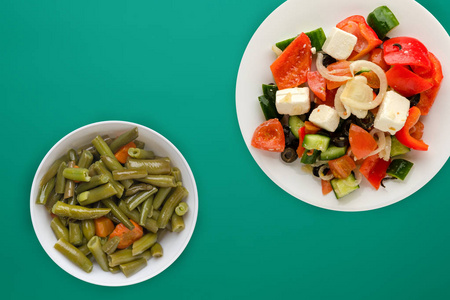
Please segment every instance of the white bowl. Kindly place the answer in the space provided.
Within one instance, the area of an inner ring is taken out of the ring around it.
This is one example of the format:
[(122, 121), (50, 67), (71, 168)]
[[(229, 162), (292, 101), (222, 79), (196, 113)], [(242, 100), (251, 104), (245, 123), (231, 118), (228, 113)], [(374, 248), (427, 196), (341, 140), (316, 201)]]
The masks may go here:
[[(121, 121), (105, 121), (87, 125), (68, 134), (53, 146), (39, 165), (32, 184), (30, 199), (30, 209), (33, 226), (41, 245), (54, 262), (67, 272), (79, 279), (94, 284), (106, 286), (124, 286), (138, 283), (151, 278), (163, 271), (177, 259), (186, 247), (194, 231), (198, 212), (198, 197), (196, 183), (192, 172), (186, 160), (177, 148), (167, 139), (155, 131), (139, 124)], [(133, 128), (138, 126), (139, 134), (139, 139), (146, 143), (146, 149), (154, 151), (156, 155), (170, 157), (172, 164), (181, 170), (183, 184), (189, 192), (189, 196), (185, 200), (189, 205), (189, 211), (185, 216), (185, 229), (179, 233), (165, 233), (160, 241), (164, 251), (163, 257), (150, 259), (146, 268), (128, 278), (121, 273), (113, 274), (109, 272), (104, 272), (95, 261), (92, 273), (86, 273), (70, 261), (54, 248), (56, 238), (50, 227), (51, 217), (43, 205), (34, 204), (39, 191), (39, 181), (54, 161), (72, 148), (76, 148), (89, 143), (98, 135), (107, 135), (114, 137)]]

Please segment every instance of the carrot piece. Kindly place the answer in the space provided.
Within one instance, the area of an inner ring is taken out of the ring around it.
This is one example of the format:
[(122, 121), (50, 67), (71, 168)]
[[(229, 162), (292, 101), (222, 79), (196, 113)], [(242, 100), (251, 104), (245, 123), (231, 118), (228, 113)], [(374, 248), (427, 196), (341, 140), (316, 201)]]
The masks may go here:
[(119, 162), (123, 164), (126, 163), (128, 156), (129, 156), (128, 153), (129, 148), (136, 148), (136, 146), (134, 142), (131, 142), (121, 147), (115, 154), (115, 156)]
[(94, 220), (95, 228), (96, 235), (100, 237), (106, 237), (113, 232), (114, 228), (114, 225), (112, 221), (108, 218), (103, 216)]
[(323, 180), (322, 178), (321, 182), (322, 192), (323, 195), (326, 195), (332, 191), (332, 187), (330, 181), (328, 180)]
[(118, 236), (120, 239), (120, 241), (117, 248), (120, 249), (124, 249), (128, 247), (134, 243), (137, 240), (141, 238), (143, 234), (143, 230), (141, 226), (132, 220), (129, 220), (133, 223), (134, 227), (133, 230), (129, 230), (126, 226), (121, 223), (119, 223), (111, 234), (110, 233), (109, 239), (114, 238), (112, 237)]

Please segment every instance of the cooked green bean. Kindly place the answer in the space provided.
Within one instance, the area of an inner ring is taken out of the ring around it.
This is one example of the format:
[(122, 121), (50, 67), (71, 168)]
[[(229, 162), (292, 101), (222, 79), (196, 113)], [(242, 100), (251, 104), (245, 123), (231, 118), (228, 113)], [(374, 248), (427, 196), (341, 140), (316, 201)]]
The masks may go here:
[(96, 136), (91, 142), (96, 149), (99, 154), (102, 155), (112, 157), (114, 157), (114, 154), (108, 145), (103, 139), (101, 136)]
[(152, 206), (154, 195), (152, 195), (149, 197), (141, 204), (140, 219), (139, 225), (144, 226), (147, 219), (150, 214), (150, 217), (153, 210), (153, 206)]
[(54, 248), (57, 250), (65, 256), (71, 261), (75, 264), (77, 265), (83, 270), (88, 273), (92, 272), (93, 266), (93, 265), (91, 261), (83, 254), (84, 253), (71, 244), (65, 239), (61, 238), (55, 243)]
[(125, 199), (124, 200), (127, 205), (128, 209), (131, 211), (135, 209), (136, 208), (149, 197), (157, 192), (157, 190), (158, 189), (154, 188), (151, 190), (147, 191), (143, 191), (129, 197), (128, 197)]
[(62, 162), (67, 160), (67, 155), (64, 155), (64, 156), (58, 159), (52, 164), (48, 170), (41, 179), (40, 184), (39, 186), (42, 187), (52, 178), (56, 175), (58, 170), (61, 163)]
[(156, 243), (157, 239), (157, 234), (153, 233), (148, 233), (144, 235), (140, 238), (140, 239), (134, 242), (132, 246), (132, 255), (135, 256), (140, 254), (149, 249)]
[(69, 240), (68, 240), (71, 244), (75, 246), (79, 246), (81, 245), (83, 240), (83, 236), (81, 228), (80, 223), (75, 221), (71, 221), (70, 223), (69, 221)]
[(112, 142), (109, 146), (112, 152), (114, 153), (118, 150), (123, 146), (135, 140), (138, 136), (138, 129), (139, 128), (135, 127), (134, 128), (120, 135), (112, 141)]
[[(117, 171), (125, 170), (125, 169), (115, 157), (114, 158), (107, 156), (102, 155), (101, 157), (101, 161), (103, 162), (106, 167), (111, 173), (112, 175), (112, 172)], [(129, 179), (124, 179), (120, 181), (122, 185), (126, 188), (130, 187), (133, 183), (133, 180)]]
[(90, 253), (91, 255), (91, 253), (88, 247), (87, 248), (87, 244), (83, 244), (77, 248), (86, 256), (88, 256)]
[(153, 209), (153, 213), (151, 217), (151, 219), (157, 220), (159, 216), (160, 212), (159, 210)]
[(153, 186), (149, 184), (141, 183), (134, 183), (134, 184), (125, 190), (124, 196), (130, 196), (135, 194), (140, 191), (150, 190), (153, 189)]
[(146, 170), (147, 169), (133, 169), (129, 168), (131, 169), (115, 170), (112, 172), (114, 180), (124, 180), (142, 178), (147, 176), (148, 174)]
[(63, 170), (63, 176), (67, 179), (76, 181), (89, 182), (91, 178), (89, 175), (89, 170), (85, 168), (70, 168), (68, 167)]
[(153, 257), (162, 257), (163, 255), (163, 250), (162, 246), (158, 243), (155, 243), (151, 248), (150, 250)]
[(126, 165), (127, 168), (145, 168), (147, 171), (149, 175), (166, 175), (170, 173), (171, 171), (171, 162), (167, 158), (145, 159), (140, 159), (128, 158)]
[(145, 145), (145, 142), (144, 142), (140, 140), (135, 140), (134, 142), (136, 146), (136, 148), (143, 149), (144, 149)]
[(99, 236), (95, 236), (91, 238), (87, 244), (87, 246), (95, 259), (102, 269), (104, 271), (109, 271), (107, 259), (107, 257), (105, 253), (102, 249), (102, 245)]
[(69, 149), (67, 153), (69, 161), (75, 161), (76, 163), (77, 159), (77, 154), (75, 150), (76, 149)]
[(155, 156), (153, 151), (150, 151), (138, 148), (129, 148), (128, 153), (129, 156), (136, 159), (153, 159)]
[(45, 206), (50, 213), (53, 206), (56, 202), (61, 200), (62, 198), (62, 194), (60, 194), (56, 193), (54, 188), (48, 197), (46, 202), (44, 206)]
[(111, 214), (112, 214), (122, 223), (129, 229), (132, 230), (134, 229), (134, 226), (128, 218), (126, 214), (119, 208), (113, 200), (112, 198), (102, 199), (101, 201), (104, 206), (111, 209)]
[(36, 205), (37, 204), (45, 205), (47, 201), (49, 196), (54, 188), (55, 186), (56, 178), (55, 176), (45, 183), (40, 189), (38, 197), (36, 201)]
[[(131, 219), (137, 223), (139, 223), (140, 219), (140, 214), (136, 209), (132, 211), (130, 211), (124, 201), (123, 200), (119, 202), (119, 208)], [(151, 218), (147, 218), (145, 225), (143, 225), (144, 228), (151, 232), (156, 233), (159, 229), (155, 220)]]
[(81, 226), (82, 232), (84, 236), (88, 241), (96, 234), (95, 229), (95, 224), (93, 219), (86, 219), (81, 221)]
[(175, 209), (175, 213), (179, 216), (182, 216), (187, 213), (187, 212), (189, 208), (188, 204), (185, 202), (180, 202)]
[(173, 167), (170, 174), (174, 176), (175, 177), (175, 181), (177, 182), (181, 182), (182, 180), (181, 176), (181, 172), (177, 167)]
[(170, 194), (165, 202), (158, 219), (157, 224), (159, 228), (165, 228), (171, 217), (174, 211), (176, 206), (188, 195), (188, 191), (184, 187), (180, 186), (177, 186), (174, 191)]
[(64, 194), (65, 190), (65, 177), (63, 176), (63, 172), (66, 167), (67, 167), (67, 164), (64, 160), (60, 165), (58, 169), (56, 177), (55, 190), (58, 194)]
[[(74, 194), (75, 186), (75, 182), (72, 180), (66, 178), (65, 182), (65, 186), (64, 199), (66, 199), (72, 197)], [(75, 166), (75, 162), (73, 161), (69, 161), (67, 165), (68, 168), (74, 168)]]
[(124, 190), (124, 186), (120, 183), (114, 180), (112, 175), (111, 173), (106, 167), (102, 161), (98, 161), (94, 163), (94, 168), (97, 174), (102, 174), (107, 176), (110, 184), (111, 183), (113, 185), (117, 192), (117, 197), (120, 198), (122, 197)]
[(55, 235), (57, 239), (64, 238), (67, 240), (69, 240), (69, 231), (66, 226), (65, 227), (58, 216), (57, 216), (53, 218), (50, 224), (51, 228)]
[(109, 271), (114, 274), (116, 274), (120, 272), (121, 272), (120, 267), (118, 266), (114, 266), (116, 267), (109, 267)]
[(144, 252), (144, 253), (134, 256), (132, 254), (132, 250), (130, 249), (122, 249), (124, 250), (119, 250), (109, 255), (108, 256), (108, 262), (110, 267), (114, 267), (123, 264), (130, 262), (137, 259), (142, 258), (146, 259), (146, 260), (151, 257), (151, 255), (150, 250)]
[(64, 201), (67, 202), (65, 203), (72, 205), (77, 205), (78, 203), (78, 202), (75, 195), (73, 196), (72, 196)]
[(59, 200), (52, 208), (52, 213), (58, 216), (63, 217), (69, 217), (73, 219), (81, 220), (86, 219), (95, 219), (105, 215), (110, 212), (110, 208), (89, 208), (81, 206), (75, 205), (70, 205), (65, 203)]
[(102, 250), (107, 254), (111, 254), (115, 252), (120, 241), (120, 237), (119, 236), (115, 236), (111, 238), (102, 246)]
[[(98, 158), (100, 156), (98, 153), (98, 152), (91, 142), (82, 146), (77, 149), (77, 155), (81, 155), (84, 150), (86, 150), (91, 153), (94, 157)], [(108, 135), (101, 135), (102, 138), (107, 145), (111, 144), (112, 140)]]
[(77, 164), (79, 168), (89, 168), (89, 167), (92, 163), (94, 158), (92, 153), (84, 149), (80, 156)]
[(79, 194), (88, 190), (90, 190), (94, 188), (109, 182), (109, 178), (105, 175), (103, 174), (98, 175), (92, 176), (90, 181), (88, 182), (83, 182), (79, 184), (78, 185), (75, 189), (76, 193)]
[(90, 204), (97, 202), (101, 200), (106, 199), (117, 194), (117, 192), (113, 185), (111, 183), (107, 183), (103, 185), (102, 185), (90, 190), (83, 192), (77, 196), (77, 199), (80, 204), (84, 206)]
[(147, 266), (147, 261), (145, 258), (141, 258), (136, 260), (123, 264), (120, 265), (120, 268), (123, 274), (127, 277), (129, 277), (135, 274)]
[(170, 175), (149, 175), (143, 178), (137, 179), (135, 180), (146, 183), (151, 184), (157, 187), (176, 187), (177, 185), (175, 179), (175, 177)]
[(171, 218), (171, 223), (172, 231), (175, 232), (181, 232), (185, 227), (183, 216), (180, 216), (175, 213), (174, 213)]
[(161, 187), (156, 194), (153, 203), (153, 208), (156, 210), (158, 210), (164, 201), (166, 199), (172, 188), (170, 187)]

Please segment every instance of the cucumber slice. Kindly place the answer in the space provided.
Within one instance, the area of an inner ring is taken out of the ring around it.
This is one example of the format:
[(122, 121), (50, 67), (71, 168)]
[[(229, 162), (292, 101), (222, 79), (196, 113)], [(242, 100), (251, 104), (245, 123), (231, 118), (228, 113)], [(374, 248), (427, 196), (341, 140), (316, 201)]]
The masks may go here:
[(315, 150), (305, 150), (303, 154), (301, 159), (301, 163), (306, 164), (314, 164), (317, 160), (317, 159), (320, 155), (321, 151), (317, 150), (313, 149)]
[(391, 136), (391, 146), (390, 157), (392, 157), (400, 155), (405, 154), (411, 151), (408, 147), (400, 143), (395, 136)]
[(297, 36), (292, 38), (291, 38), (281, 41), (277, 43), (276, 42), (276, 46), (281, 50), (284, 51), (289, 45)]
[(328, 137), (323, 135), (315, 134), (307, 134), (304, 139), (302, 145), (304, 148), (312, 150), (313, 149), (323, 151), (327, 150), (328, 147), (330, 142), (330, 137)]
[(331, 185), (335, 195), (337, 199), (339, 199), (345, 196), (358, 189), (360, 185), (356, 185), (356, 180), (352, 172), (347, 178), (343, 179), (335, 178), (331, 180)]
[(341, 157), (345, 155), (347, 150), (347, 146), (341, 147), (337, 147), (333, 145), (331, 146), (329, 146), (326, 151), (321, 152), (320, 159), (321, 160), (330, 160), (335, 159)]
[(407, 175), (412, 167), (413, 163), (409, 161), (402, 159), (394, 159), (390, 164), (386, 172), (386, 174), (399, 179), (404, 180)]
[(290, 129), (293, 135), (298, 139), (299, 137), (299, 129), (304, 126), (304, 122), (301, 120), (299, 116), (297, 116), (293, 115), (295, 116), (290, 116), (288, 121)]
[(310, 38), (311, 44), (312, 47), (316, 48), (316, 51), (321, 51), (322, 49), (322, 47), (326, 39), (326, 36), (322, 28), (321, 27), (319, 28), (309, 32), (304, 33)]
[(394, 28), (399, 25), (399, 22), (395, 16), (390, 9), (386, 6), (380, 6), (370, 13), (367, 18), (367, 22), (370, 27), (374, 30), (377, 35), (379, 39), (384, 39), (387, 33)]

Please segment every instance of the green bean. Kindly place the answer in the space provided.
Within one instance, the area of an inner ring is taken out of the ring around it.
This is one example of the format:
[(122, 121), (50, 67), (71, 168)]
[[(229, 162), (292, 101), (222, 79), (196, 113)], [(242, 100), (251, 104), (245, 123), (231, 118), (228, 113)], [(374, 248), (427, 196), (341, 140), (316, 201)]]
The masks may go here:
[(180, 216), (175, 213), (174, 213), (171, 218), (171, 223), (172, 231), (175, 232), (181, 232), (185, 227), (183, 216)]
[(97, 262), (99, 264), (103, 271), (109, 271), (107, 259), (107, 257), (105, 253), (102, 249), (102, 245), (99, 236), (95, 236), (91, 238), (87, 244), (87, 246)]
[(149, 175), (166, 175), (170, 173), (171, 171), (171, 165), (170, 161), (166, 158), (146, 159), (140, 159), (128, 158), (126, 165), (127, 168), (145, 168), (147, 171)]
[(159, 228), (165, 228), (171, 217), (174, 211), (176, 206), (188, 195), (188, 191), (183, 187), (179, 186), (175, 188), (175, 189), (168, 197), (162, 209), (158, 219), (157, 224)]
[(67, 160), (67, 155), (64, 156), (58, 159), (52, 164), (48, 170), (41, 179), (40, 184), (39, 186), (42, 187), (52, 178), (56, 175), (58, 170), (61, 163), (62, 162)]
[(171, 170), (171, 176), (172, 174), (175, 178), (176, 183), (177, 182), (181, 182), (182, 178), (181, 177), (181, 172), (177, 167), (173, 167)]
[[(125, 170), (125, 169), (115, 157), (114, 158), (107, 156), (102, 155), (101, 157), (101, 161), (105, 164), (106, 168), (111, 172)], [(133, 181), (129, 179), (125, 179), (121, 180), (122, 185), (126, 188), (130, 187), (133, 183)]]
[(89, 182), (83, 182), (78, 185), (75, 189), (76, 193), (79, 194), (88, 190), (90, 190), (94, 188), (109, 182), (109, 178), (106, 175), (102, 174), (101, 175), (97, 175), (93, 176)]
[(114, 266), (116, 267), (109, 267), (109, 271), (114, 274), (116, 274), (120, 272), (121, 271), (119, 266)]
[(67, 153), (69, 161), (77, 161), (77, 152), (73, 149), (69, 149)]
[(141, 178), (146, 177), (148, 174), (146, 170), (144, 169), (133, 169), (129, 168), (131, 169), (115, 170), (112, 172), (114, 180), (125, 180)]
[(185, 202), (180, 202), (175, 209), (175, 213), (179, 216), (184, 216), (182, 215), (186, 214), (189, 209), (189, 207), (187, 203)]
[(110, 212), (106, 215), (105, 216), (105, 217), (110, 219), (113, 223), (118, 224), (122, 222), (115, 216)]
[[(81, 155), (84, 150), (86, 150), (96, 157), (99, 157), (98, 151), (96, 149), (92, 144), (93, 143), (89, 143), (82, 146), (77, 149), (77, 155)], [(102, 138), (107, 145), (111, 144), (112, 140), (108, 135), (101, 135)]]
[[(66, 178), (65, 185), (64, 199), (66, 199), (72, 197), (74, 194), (75, 186), (75, 182), (72, 180)], [(67, 165), (68, 168), (74, 168), (75, 166), (75, 162), (73, 161), (69, 161), (69, 162)]]
[(144, 235), (140, 238), (140, 239), (134, 242), (132, 246), (132, 255), (135, 256), (140, 254), (149, 249), (156, 243), (157, 239), (157, 234), (153, 233), (148, 233)]
[(124, 186), (120, 183), (114, 180), (112, 175), (106, 167), (102, 161), (98, 161), (94, 163), (94, 168), (97, 173), (100, 174), (106, 175), (108, 177), (109, 183), (111, 183), (113, 185), (117, 192), (117, 197), (120, 198), (122, 197), (124, 190)]
[(85, 168), (72, 168), (66, 167), (63, 172), (63, 176), (67, 179), (76, 181), (89, 182), (91, 178), (89, 175), (89, 170)]
[(139, 128), (135, 127), (134, 128), (120, 135), (115, 139), (114, 139), (110, 145), (110, 150), (114, 153), (118, 150), (123, 146), (135, 140), (138, 136), (138, 129)]
[(108, 256), (108, 262), (110, 267), (114, 267), (123, 264), (130, 262), (137, 259), (142, 258), (146, 259), (146, 260), (151, 257), (151, 254), (149, 250), (139, 255), (133, 256), (132, 254), (132, 250), (130, 249), (123, 249), (115, 252), (109, 255)]
[(83, 192), (77, 196), (77, 199), (80, 204), (84, 206), (90, 204), (97, 202), (101, 200), (106, 199), (117, 194), (117, 192), (113, 185), (111, 183), (107, 183), (107, 184), (102, 185), (90, 190)]
[(163, 188), (159, 188), (159, 189), (155, 196), (153, 203), (153, 208), (156, 210), (158, 210), (164, 201), (167, 197), (167, 196), (170, 192), (172, 188), (170, 187), (161, 187)]
[(56, 177), (54, 176), (43, 185), (40, 189), (39, 194), (36, 200), (36, 204), (38, 204), (45, 205), (47, 201), (49, 196), (54, 188), (55, 187)]
[(111, 254), (115, 252), (120, 241), (120, 237), (119, 236), (115, 236), (111, 238), (102, 246), (102, 250), (107, 254)]
[(163, 250), (162, 246), (158, 243), (155, 243), (151, 248), (150, 250), (153, 257), (162, 257), (163, 255)]
[(135, 180), (146, 183), (151, 184), (157, 187), (176, 187), (177, 185), (175, 179), (175, 177), (170, 175), (149, 175), (143, 178), (137, 179)]
[(67, 240), (69, 240), (69, 231), (66, 226), (65, 227), (61, 221), (61, 219), (57, 216), (53, 218), (50, 224), (51, 228), (55, 235), (57, 239), (64, 238)]
[(71, 244), (65, 239), (61, 238), (55, 243), (54, 248), (65, 256), (71, 261), (75, 264), (77, 265), (83, 270), (88, 273), (92, 272), (93, 266), (93, 265), (91, 261), (77, 248)]
[(91, 253), (88, 247), (87, 248), (87, 244), (82, 244), (82, 245), (78, 247), (78, 251), (79, 250), (86, 256), (88, 256), (90, 253), (91, 255)]
[(71, 198), (66, 199), (66, 203), (72, 205), (77, 205), (78, 203), (78, 202), (75, 195), (73, 196), (69, 197)]
[(150, 151), (138, 148), (129, 148), (128, 151), (128, 155), (133, 158), (138, 159), (153, 159), (155, 156), (153, 151)]
[(138, 140), (134, 140), (134, 142), (136, 146), (136, 148), (143, 149), (145, 148), (145, 143), (142, 141)]
[(58, 216), (67, 217), (74, 219), (80, 220), (89, 219), (95, 219), (105, 215), (110, 212), (110, 208), (89, 208), (81, 206), (75, 205), (70, 205), (65, 203), (59, 200), (52, 208), (52, 213)]
[[(119, 208), (131, 219), (137, 223), (139, 223), (140, 219), (140, 213), (136, 210), (130, 211), (124, 201), (123, 200), (119, 202)], [(157, 225), (156, 220), (149, 218), (148, 217), (143, 226), (145, 228), (149, 231), (156, 233), (159, 229)]]
[(101, 155), (107, 156), (111, 157), (114, 157), (114, 154), (108, 145), (103, 139), (101, 136), (96, 136), (91, 142), (96, 149), (100, 156)]
[(147, 261), (145, 258), (141, 258), (124, 264), (119, 265), (122, 272), (127, 278), (135, 274), (147, 266)]
[(119, 221), (125, 225), (128, 229), (133, 230), (134, 226), (128, 218), (126, 214), (116, 205), (112, 198), (102, 199), (101, 201), (104, 206), (111, 209), (111, 214), (115, 216)]
[(62, 198), (62, 194), (60, 194), (56, 193), (54, 189), (53, 189), (49, 196), (48, 196), (47, 200), (45, 204), (46, 209), (47, 209), (50, 213), (53, 206), (56, 202), (61, 200)]
[(147, 191), (143, 191), (136, 194), (125, 199), (124, 200), (127, 205), (128, 209), (131, 211), (135, 209), (136, 208), (149, 197), (157, 192), (157, 190), (158, 189), (154, 188), (151, 190)]
[(95, 229), (95, 224), (93, 219), (86, 219), (81, 221), (81, 226), (82, 232), (84, 236), (88, 241), (96, 234)]
[(141, 205), (140, 220), (139, 224), (142, 226), (144, 226), (147, 219), (150, 214), (151, 212), (152, 214), (153, 206), (152, 206), (154, 195), (152, 195), (146, 199)]
[(77, 222), (71, 221), (73, 222), (69, 222), (69, 241), (72, 245), (76, 246), (80, 246), (81, 245), (83, 240), (83, 236), (80, 224), (81, 223)]
[(80, 156), (77, 164), (79, 168), (89, 168), (89, 167), (92, 163), (94, 158), (92, 153), (84, 149)]
[(161, 211), (157, 210), (153, 209), (153, 213), (151, 217), (151, 219), (157, 220), (159, 216), (160, 212)]
[(130, 196), (135, 194), (140, 191), (149, 190), (153, 189), (153, 186), (148, 184), (142, 183), (134, 183), (134, 184), (125, 190), (124, 196)]
[(66, 167), (67, 167), (67, 164), (64, 160), (60, 165), (58, 169), (56, 177), (55, 190), (58, 194), (64, 194), (65, 188), (65, 177), (63, 176), (63, 172)]

